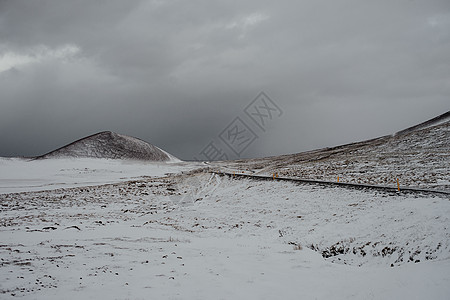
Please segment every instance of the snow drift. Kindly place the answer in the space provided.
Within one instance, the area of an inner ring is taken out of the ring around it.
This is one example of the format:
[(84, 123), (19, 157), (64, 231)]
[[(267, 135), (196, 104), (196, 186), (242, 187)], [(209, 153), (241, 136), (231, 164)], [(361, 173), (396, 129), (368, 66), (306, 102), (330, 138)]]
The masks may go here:
[(155, 146), (148, 143), (140, 139), (124, 135), (109, 131), (105, 131), (81, 139), (36, 158), (38, 159), (51, 158), (96, 158), (119, 159), (141, 160), (150, 161), (179, 161), (177, 158)]

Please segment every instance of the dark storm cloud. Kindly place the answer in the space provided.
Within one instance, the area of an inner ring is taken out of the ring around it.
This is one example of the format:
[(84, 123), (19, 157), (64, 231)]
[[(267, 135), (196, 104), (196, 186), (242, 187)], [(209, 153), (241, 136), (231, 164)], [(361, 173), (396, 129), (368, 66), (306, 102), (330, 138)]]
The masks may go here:
[(450, 77), (450, 4), (446, 1), (257, 1), (0, 1), (0, 156), (37, 155), (89, 134), (102, 130), (111, 130), (145, 139), (184, 159), (191, 159), (229, 124), (260, 91), (265, 90), (284, 110), (282, 117), (273, 121), (243, 156), (291, 153), (358, 140), (391, 133), (449, 110)]

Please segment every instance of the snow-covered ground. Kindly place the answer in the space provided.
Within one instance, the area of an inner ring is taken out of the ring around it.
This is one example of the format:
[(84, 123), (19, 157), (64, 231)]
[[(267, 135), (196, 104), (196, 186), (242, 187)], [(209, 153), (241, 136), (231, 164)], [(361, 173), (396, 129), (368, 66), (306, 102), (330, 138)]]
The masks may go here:
[(160, 164), (89, 160), (48, 160), (28, 162), (3, 158), (0, 162), (0, 208), (1, 212), (0, 235), (0, 298), (57, 299), (275, 299), (450, 299), (450, 200), (444, 196), (390, 194), (373, 191), (328, 188), (277, 181), (255, 181), (247, 179), (235, 179), (204, 172), (188, 172), (204, 165), (196, 163)]
[(36, 191), (68, 187), (100, 185), (98, 184), (112, 183), (149, 177), (160, 177), (170, 173), (176, 173), (203, 165), (201, 163), (167, 162), (153, 162), (126, 160), (98, 159), (92, 158), (68, 158), (52, 159), (34, 160), (15, 158), (0, 158), (0, 194), (5, 193), (28, 191)]

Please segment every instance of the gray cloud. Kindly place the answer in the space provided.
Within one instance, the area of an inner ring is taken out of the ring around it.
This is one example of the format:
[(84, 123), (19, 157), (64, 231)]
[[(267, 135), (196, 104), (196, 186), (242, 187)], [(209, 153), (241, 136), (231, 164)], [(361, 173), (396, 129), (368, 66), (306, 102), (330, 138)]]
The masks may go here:
[(291, 153), (358, 140), (391, 133), (449, 110), (450, 80), (450, 4), (446, 1), (318, 1), (246, 1), (239, 3), (223, 1), (0, 1), (0, 156), (38, 155), (81, 137), (102, 130), (110, 130), (139, 137), (159, 146), (183, 159), (190, 159), (219, 134), (234, 117), (242, 115), (244, 107), (263, 89), (285, 112), (282, 117), (271, 122), (265, 132), (257, 131), (260, 138), (242, 154), (247, 157)]

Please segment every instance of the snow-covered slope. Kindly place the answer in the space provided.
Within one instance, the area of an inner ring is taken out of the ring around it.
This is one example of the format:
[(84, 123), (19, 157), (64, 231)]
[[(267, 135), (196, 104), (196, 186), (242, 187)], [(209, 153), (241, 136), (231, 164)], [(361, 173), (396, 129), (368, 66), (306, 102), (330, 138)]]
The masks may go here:
[(414, 126), (408, 128), (396, 133), (395, 135), (400, 135), (405, 134), (422, 129), (424, 129), (438, 125), (445, 123), (450, 121), (450, 111), (436, 117)]
[(65, 146), (41, 156), (37, 159), (48, 158), (97, 158), (120, 159), (144, 160), (149, 161), (180, 161), (180, 160), (157, 147), (137, 138), (119, 134), (109, 131), (105, 131), (83, 138)]
[[(337, 181), (338, 175), (340, 182), (361, 183), (376, 185), (396, 186), (397, 177), (401, 186), (428, 188), (450, 191), (450, 111), (440, 116), (392, 135), (385, 136), (371, 140), (296, 154), (234, 162), (234, 168), (248, 169), (263, 174), (270, 174), (277, 172), (280, 176), (298, 178), (331, 181)], [(233, 163), (227, 163), (228, 167), (233, 167)]]

